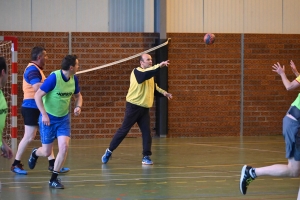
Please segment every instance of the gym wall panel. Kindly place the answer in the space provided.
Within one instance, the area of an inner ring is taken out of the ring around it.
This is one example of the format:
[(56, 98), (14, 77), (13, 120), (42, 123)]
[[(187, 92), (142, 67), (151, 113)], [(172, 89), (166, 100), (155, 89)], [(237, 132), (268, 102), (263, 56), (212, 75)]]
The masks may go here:
[(154, 0), (144, 0), (144, 17), (145, 15), (144, 20), (144, 32), (154, 32)]
[(50, 0), (52, 1), (46, 0), (32, 0), (32, 31), (61, 31), (59, 32), (66, 31), (76, 31), (77, 11), (76, 1), (72, 0)]
[(204, 16), (204, 32), (225, 33), (239, 33), (243, 32), (243, 0), (204, 0), (204, 8), (203, 12)]
[(282, 33), (282, 18), (283, 14), (282, 9), (282, 0), (244, 0), (244, 33)]
[(298, 0), (283, 0), (283, 33), (288, 33), (299, 34), (300, 32), (299, 20), (300, 18), (300, 1)]
[(109, 9), (108, 4), (108, 0), (77, 0), (77, 26), (76, 31), (80, 31), (99, 32), (108, 32), (108, 11)]
[(109, 0), (109, 32), (144, 32), (144, 1), (138, 0), (128, 0), (124, 1), (116, 0)]
[(167, 0), (167, 27), (166, 31), (170, 33), (172, 32), (191, 33), (203, 32), (203, 0), (186, 0), (184, 1), (180, 0)]
[(17, 0), (1, 0), (0, 3), (0, 18), (1, 16), (0, 30), (21, 31), (30, 31), (31, 29), (31, 0), (21, 0), (23, 1)]

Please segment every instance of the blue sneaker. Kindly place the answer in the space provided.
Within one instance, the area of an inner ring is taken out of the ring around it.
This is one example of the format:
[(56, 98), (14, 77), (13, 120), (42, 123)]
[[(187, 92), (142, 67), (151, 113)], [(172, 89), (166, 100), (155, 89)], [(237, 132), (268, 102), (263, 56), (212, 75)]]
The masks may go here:
[(150, 156), (144, 156), (142, 160), (142, 164), (145, 165), (153, 165), (153, 163), (151, 159), (150, 160)]
[(108, 162), (112, 154), (112, 152), (107, 148), (104, 155), (102, 157), (102, 163), (105, 164)]
[(15, 166), (11, 166), (11, 171), (17, 174), (23, 175), (27, 175), (27, 171), (23, 169), (23, 165), (24, 164), (20, 163), (19, 164)]
[(33, 148), (32, 152), (31, 151), (30, 157), (28, 161), (28, 165), (30, 169), (34, 169), (35, 166), (38, 158), (34, 158), (32, 155), (33, 152), (36, 152), (37, 150), (37, 148)]
[[(70, 171), (70, 168), (64, 167), (60, 169), (62, 170), (59, 171), (59, 173), (66, 173)], [(48, 168), (49, 172), (53, 172), (53, 168), (55, 168), (53, 166), (49, 166)]]

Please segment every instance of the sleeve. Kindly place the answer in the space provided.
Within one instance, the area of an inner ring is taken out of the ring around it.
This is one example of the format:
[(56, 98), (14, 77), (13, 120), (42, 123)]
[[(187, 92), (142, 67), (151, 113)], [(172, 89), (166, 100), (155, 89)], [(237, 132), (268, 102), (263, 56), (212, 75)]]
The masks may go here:
[(159, 65), (154, 65), (156, 66), (153, 66), (145, 70), (141, 71), (137, 69), (134, 69), (134, 74), (138, 83), (139, 84), (140, 84), (149, 79), (153, 77), (160, 69)]
[(155, 83), (155, 87), (156, 91), (160, 93), (161, 94), (163, 94), (165, 91), (166, 93), (166, 91), (160, 88), (157, 84), (158, 83)]
[(75, 87), (75, 89), (74, 94), (78, 94), (80, 91), (79, 82), (78, 77), (74, 75)]
[(37, 83), (41, 82), (42, 78), (40, 71), (34, 66), (32, 66), (34, 65), (30, 66), (25, 70), (24, 77), (25, 81), (30, 84), (33, 85)]
[(50, 74), (47, 78), (46, 78), (44, 82), (41, 86), (40, 89), (44, 91), (46, 93), (50, 92), (51, 91), (55, 88), (56, 84), (56, 77), (55, 73)]

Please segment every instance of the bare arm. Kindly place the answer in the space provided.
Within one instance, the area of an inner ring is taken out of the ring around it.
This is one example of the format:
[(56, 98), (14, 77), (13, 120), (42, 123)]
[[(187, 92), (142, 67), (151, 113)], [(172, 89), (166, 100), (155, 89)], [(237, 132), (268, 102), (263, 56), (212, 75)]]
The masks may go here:
[(299, 75), (299, 72), (297, 71), (296, 66), (292, 60), (291, 59), (290, 64), (291, 68), (296, 77), (300, 76)]
[(83, 99), (81, 94), (80, 92), (76, 94), (74, 94), (75, 102), (74, 115), (76, 116), (80, 115), (81, 111), (82, 103), (83, 103)]
[(282, 81), (285, 87), (288, 91), (293, 90), (299, 87), (300, 85), (300, 83), (296, 80), (295, 80), (291, 82), (290, 82), (286, 76), (285, 71), (285, 67), (283, 64), (282, 68), (279, 62), (276, 63), (278, 64), (275, 64), (272, 66), (273, 70), (271, 70), (277, 73), (281, 76)]
[(42, 84), (40, 81), (39, 83), (37, 83), (33, 85), (32, 86), (32, 87), (36, 93)]
[(38, 90), (35, 94), (35, 101), (37, 105), (37, 106), (40, 111), (42, 115), (42, 120), (43, 124), (48, 125), (50, 125), (50, 120), (47, 113), (46, 112), (42, 99), (42, 97), (46, 95), (46, 93), (40, 89), (38, 89)]

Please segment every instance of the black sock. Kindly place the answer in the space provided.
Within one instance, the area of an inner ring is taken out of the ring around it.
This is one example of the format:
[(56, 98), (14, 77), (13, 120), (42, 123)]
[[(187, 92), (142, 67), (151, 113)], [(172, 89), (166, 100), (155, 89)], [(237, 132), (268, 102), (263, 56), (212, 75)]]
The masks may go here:
[(21, 163), (21, 162), (22, 161), (18, 160), (15, 159), (12, 165), (13, 166), (15, 166)]
[(51, 182), (57, 179), (57, 178), (59, 174), (59, 172), (55, 171), (53, 171), (50, 181)]
[(55, 159), (51, 159), (50, 161), (49, 159), (49, 166), (50, 166), (54, 167)]

